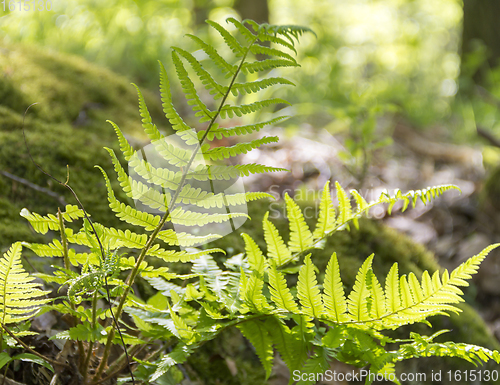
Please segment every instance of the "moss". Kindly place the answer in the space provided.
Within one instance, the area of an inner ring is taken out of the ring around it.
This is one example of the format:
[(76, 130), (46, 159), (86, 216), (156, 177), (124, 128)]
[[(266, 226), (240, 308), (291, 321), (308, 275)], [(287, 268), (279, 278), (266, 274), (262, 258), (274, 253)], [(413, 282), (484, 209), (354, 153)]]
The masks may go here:
[[(2, 46), (0, 52), (0, 157), (0, 170), (15, 175), (61, 196), (68, 204), (76, 202), (67, 190), (39, 171), (29, 158), (21, 130), (25, 110), (32, 102), (40, 103), (30, 109), (25, 121), (26, 136), (33, 157), (37, 163), (59, 180), (66, 180), (67, 165), (70, 171), (70, 184), (95, 219), (112, 226), (120, 226), (119, 222), (109, 210), (102, 175), (94, 166), (99, 163), (114, 178), (110, 160), (103, 146), (107, 146), (118, 150), (116, 137), (111, 126), (105, 119), (114, 120), (125, 133), (139, 138), (144, 136), (140, 122), (136, 91), (125, 79), (105, 69), (92, 65), (77, 57), (43, 51), (34, 47)], [(0, 178), (0, 214), (0, 249), (5, 248), (14, 241), (21, 240), (32, 241), (36, 239), (18, 212), (24, 207), (41, 214), (57, 212), (57, 206), (62, 206), (59, 200), (9, 178), (2, 174)], [(145, 96), (150, 110), (156, 122), (165, 123), (158, 97), (145, 90)]]

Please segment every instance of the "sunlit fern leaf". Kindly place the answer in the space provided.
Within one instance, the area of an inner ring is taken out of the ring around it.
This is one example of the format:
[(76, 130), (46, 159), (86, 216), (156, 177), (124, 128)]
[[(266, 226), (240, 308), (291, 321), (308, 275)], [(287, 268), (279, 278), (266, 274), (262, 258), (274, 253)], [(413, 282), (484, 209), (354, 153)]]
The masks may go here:
[[(231, 87), (231, 91), (234, 96), (237, 96), (243, 94), (248, 94), (255, 93), (259, 91), (278, 84), (285, 85), (290, 85), (294, 86), (295, 84), (289, 80), (284, 78), (278, 77), (272, 77), (251, 82), (241, 83), (236, 83)], [(279, 100), (278, 103), (282, 103)], [(228, 110), (228, 116), (230, 113)]]
[[(215, 180), (230, 180), (239, 176), (243, 177), (252, 174), (257, 174), (271, 172), (287, 171), (286, 169), (271, 167), (253, 163), (254, 164), (247, 164), (231, 166), (207, 165), (200, 165), (196, 167), (186, 175), (186, 180), (193, 179), (200, 181)], [(252, 193), (253, 195), (258, 194), (263, 194), (262, 197), (269, 194), (261, 193)]]
[(256, 39), (256, 35), (248, 28), (243, 23), (239, 21), (234, 18), (231, 17), (226, 19), (226, 22), (234, 24), (240, 33), (245, 39), (249, 44), (253, 43)]
[(325, 312), (329, 318), (337, 322), (337, 323), (347, 321), (348, 318), (346, 314), (347, 308), (347, 304), (343, 287), (340, 275), (340, 271), (336, 253), (333, 253), (327, 266), (323, 288), (323, 303), (326, 309)]
[(269, 282), (270, 289), (271, 299), (279, 309), (283, 309), (293, 313), (298, 313), (298, 307), (288, 287), (285, 279), (282, 273), (276, 269), (276, 264), (273, 259), (271, 266), (268, 270)]
[(370, 294), (366, 280), (368, 272), (371, 268), (371, 266), (374, 255), (372, 254), (367, 258), (358, 271), (353, 288), (348, 297), (348, 311), (353, 321), (360, 322), (366, 321), (369, 317), (367, 305), (367, 298)]
[(386, 308), (389, 312), (393, 313), (400, 309), (401, 301), (399, 283), (398, 266), (395, 262), (389, 271), (389, 272), (386, 278), (385, 285), (386, 304)]
[(300, 65), (293, 61), (282, 59), (266, 59), (266, 60), (250, 62), (246, 62), (242, 65), (241, 70), (244, 73), (248, 73), (252, 74), (252, 73), (264, 71), (274, 69), (280, 67), (297, 67)]
[(192, 272), (199, 274), (203, 276), (209, 287), (214, 293), (221, 297), (222, 297), (222, 292), (227, 285), (229, 280), (228, 278), (219, 267), (212, 257), (208, 255), (201, 255), (198, 259), (193, 262)]
[(266, 374), (266, 379), (270, 376), (273, 364), (274, 352), (272, 347), (273, 343), (271, 337), (264, 326), (258, 321), (251, 321), (253, 320), (237, 325), (238, 328), (241, 332), (251, 343), (254, 347), (262, 365), (264, 367)]
[(369, 270), (367, 276), (367, 288), (371, 294), (368, 298), (368, 310), (371, 317), (372, 318), (377, 320), (386, 314), (385, 299), (385, 294), (383, 289), (373, 271), (374, 270)]
[(194, 333), (191, 327), (187, 325), (183, 318), (175, 313), (172, 309), (169, 302), (167, 302), (171, 318), (173, 322), (175, 329), (174, 334), (179, 338), (185, 342), (189, 342), (193, 337)]
[(63, 247), (60, 241), (55, 238), (51, 243), (47, 244), (28, 243), (24, 242), (23, 245), (33, 251), (37, 256), (42, 257), (63, 257), (64, 254)]
[(443, 194), (445, 192), (453, 189), (461, 191), (457, 186), (453, 185), (438, 185), (440, 186), (429, 187), (425, 189), (412, 191), (403, 194), (399, 189), (395, 190), (394, 195), (389, 195), (389, 193), (383, 193), (380, 199), (384, 200), (385, 197), (387, 203), (389, 203), (388, 209), (388, 213), (391, 214), (392, 209), (394, 205), (397, 201), (402, 200), (404, 205), (403, 206), (402, 211), (406, 210), (410, 203), (415, 207), (416, 203), (419, 199), (426, 205), (431, 199)]
[(351, 203), (349, 198), (347, 194), (342, 187), (337, 181), (336, 186), (338, 205), (338, 214), (336, 224), (336, 228), (342, 229), (345, 225), (348, 229), (348, 223), (353, 217)]
[[(238, 126), (226, 128), (227, 127), (213, 127), (208, 133), (206, 138), (211, 141), (215, 138), (217, 139), (221, 139), (224, 137), (230, 137), (236, 135), (243, 135), (250, 134), (254, 132), (258, 132), (264, 127), (268, 125), (272, 125), (280, 122), (285, 120), (289, 118), (288, 116), (280, 116), (269, 120), (258, 123), (247, 125)], [(201, 137), (205, 134), (206, 130), (200, 130), (198, 133), (199, 137)]]
[(154, 374), (152, 375), (151, 380), (154, 381), (164, 375), (172, 366), (183, 364), (187, 359), (193, 352), (196, 347), (195, 345), (188, 346), (183, 343), (178, 343), (173, 350), (169, 353), (163, 356)]
[(190, 34), (185, 34), (190, 38), (198, 44), (211, 60), (215, 64), (219, 67), (225, 77), (227, 78), (235, 74), (238, 67), (228, 63), (223, 57), (219, 55), (216, 49), (211, 45), (205, 42), (197, 36)]
[[(159, 61), (160, 69), (160, 91), (163, 110), (167, 119), (168, 119), (171, 124), (173, 129), (177, 131), (183, 131), (191, 129), (184, 121), (178, 113), (173, 105), (171, 92), (169, 78), (167, 73), (162, 63)], [(153, 141), (154, 136), (149, 138)]]
[(279, 98), (274, 98), (270, 99), (266, 99), (254, 102), (249, 104), (235, 105), (226, 105), (221, 109), (220, 114), (221, 118), (225, 119), (226, 117), (233, 118), (235, 115), (239, 117), (262, 110), (263, 108), (272, 106), (278, 104), (283, 104), (290, 105), (289, 101)]
[(197, 92), (194, 84), (190, 78), (186, 69), (183, 63), (177, 54), (176, 51), (172, 51), (172, 59), (180, 82), (186, 99), (189, 105), (191, 105), (196, 117), (200, 117), (199, 123), (211, 121), (215, 117), (215, 112), (211, 111), (203, 102)]
[(292, 260), (292, 255), (290, 249), (287, 247), (278, 231), (275, 226), (272, 222), (268, 220), (269, 212), (266, 212), (263, 219), (263, 223), (264, 237), (267, 247), (267, 251), (268, 257), (275, 260), (277, 266), (279, 267), (287, 263)]
[(138, 94), (139, 102), (139, 111), (142, 118), (142, 126), (145, 132), (152, 141), (161, 140), (163, 137), (159, 132), (157, 128), (153, 122), (151, 116), (149, 112), (143, 96), (138, 86), (133, 84)]
[(319, 319), (324, 312), (324, 307), (321, 299), (321, 295), (317, 284), (316, 275), (314, 271), (314, 266), (311, 261), (309, 254), (305, 259), (304, 263), (299, 272), (297, 287), (297, 296), (302, 306), (302, 312), (307, 315)]
[(239, 285), (240, 291), (240, 297), (248, 307), (250, 309), (254, 312), (259, 313), (264, 313), (270, 308), (267, 302), (266, 298), (263, 294), (264, 283), (262, 275), (255, 271), (253, 272), (247, 277), (244, 271), (241, 271), (240, 281)]
[(278, 142), (279, 138), (277, 137), (264, 137), (259, 139), (256, 139), (250, 142), (242, 142), (238, 143), (233, 146), (225, 147), (216, 147), (211, 149), (204, 152), (205, 157), (211, 160), (220, 160), (228, 158), (247, 153), (248, 152), (265, 144), (274, 143)]
[(181, 251), (161, 249), (157, 244), (147, 251), (147, 255), (154, 256), (158, 258), (162, 259), (167, 262), (191, 262), (208, 255), (212, 253), (225, 253), (224, 250), (218, 248), (206, 249), (202, 251), (197, 251), (181, 250)]
[(329, 185), (329, 180), (325, 185), (322, 193), (319, 208), (319, 215), (317, 224), (313, 234), (313, 239), (320, 239), (335, 229), (335, 209), (334, 209), (331, 197)]
[(220, 98), (224, 96), (227, 91), (226, 87), (223, 86), (214, 80), (210, 73), (205, 70), (202, 65), (193, 55), (179, 47), (171, 47), (181, 56), (187, 60), (198, 76), (201, 82), (209, 92), (213, 96), (215, 100)]
[(259, 247), (251, 237), (245, 233), (241, 234), (245, 243), (245, 252), (249, 263), (251, 268), (255, 271), (262, 275), (264, 274), (265, 262), (264, 256), (263, 256), (262, 252)]
[(110, 208), (114, 211), (119, 219), (133, 225), (137, 225), (143, 227), (146, 231), (150, 231), (154, 230), (159, 223), (161, 219), (159, 216), (139, 211), (125, 204), (118, 201), (115, 196), (110, 183), (108, 176), (102, 168), (98, 167), (101, 171), (105, 179), (106, 185), (108, 192), (108, 199)]
[(39, 307), (50, 300), (44, 298), (49, 292), (41, 289), (43, 285), (33, 282), (36, 279), (24, 270), (21, 261), (22, 246), (20, 242), (15, 242), (3, 255), (0, 261), (0, 316), (1, 324), (6, 325), (18, 323), (30, 318), (37, 312)]
[[(27, 208), (23, 208), (20, 213), (21, 216), (28, 220), (35, 231), (42, 234), (46, 234), (48, 230), (59, 231), (59, 221), (56, 215), (50, 214), (43, 216), (39, 214), (30, 212)], [(64, 212), (62, 214), (65, 221), (70, 222), (78, 219), (83, 217), (83, 211), (75, 205), (67, 205)]]
[(175, 224), (186, 226), (203, 226), (207, 224), (214, 223), (221, 223), (229, 221), (236, 218), (247, 217), (249, 216), (244, 213), (231, 213), (227, 214), (223, 213), (217, 213), (213, 214), (196, 212), (190, 211), (179, 207), (172, 211), (169, 217), (171, 222)]
[[(107, 149), (111, 156), (114, 167), (117, 174), (117, 178), (123, 190), (128, 197), (136, 201), (139, 201), (143, 204), (155, 210), (165, 211), (171, 199), (170, 192), (162, 193), (156, 189), (152, 188), (137, 180), (131, 177), (127, 174), (114, 154), (112, 150)], [(108, 196), (109, 198), (109, 191)]]
[(223, 38), (225, 42), (237, 57), (242, 57), (245, 53), (245, 48), (225, 29), (221, 25), (216, 22), (207, 19), (207, 23), (217, 31)]
[(187, 247), (202, 243), (205, 243), (217, 239), (221, 237), (221, 235), (215, 234), (209, 234), (201, 236), (198, 236), (183, 232), (177, 232), (171, 229), (167, 229), (159, 232), (158, 234), (158, 238), (167, 244), (171, 246), (176, 246)]
[(310, 248), (313, 242), (313, 236), (305, 220), (300, 208), (290, 196), (286, 193), (285, 198), (287, 212), (287, 216), (289, 221), (290, 231), (289, 249), (293, 252), (299, 252), (304, 251)]
[(251, 45), (250, 51), (254, 54), (257, 55), (266, 55), (272, 57), (272, 56), (284, 58), (285, 59), (293, 62), (297, 61), (289, 54), (280, 50), (273, 48), (261, 45)]

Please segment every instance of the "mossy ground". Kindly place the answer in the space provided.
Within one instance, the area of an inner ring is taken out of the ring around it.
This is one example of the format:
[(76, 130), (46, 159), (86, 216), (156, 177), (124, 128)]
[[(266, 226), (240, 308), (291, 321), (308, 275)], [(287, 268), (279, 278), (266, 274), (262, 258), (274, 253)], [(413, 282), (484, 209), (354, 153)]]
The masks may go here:
[[(35, 161), (58, 180), (66, 181), (67, 165), (70, 172), (70, 185), (97, 221), (115, 225), (120, 225), (108, 208), (102, 175), (95, 165), (100, 165), (113, 176), (110, 159), (103, 147), (118, 148), (115, 134), (107, 119), (113, 120), (126, 133), (140, 139), (144, 136), (141, 126), (136, 92), (133, 86), (124, 79), (105, 69), (92, 65), (77, 57), (42, 51), (34, 47), (1, 46), (0, 53), (0, 169), (60, 195), (66, 202), (74, 204), (74, 200), (67, 189), (59, 185), (41, 172), (30, 159), (23, 139), (22, 127), (25, 110), (31, 103), (38, 103), (28, 111), (24, 125), (28, 144)], [(61, 204), (57, 199), (0, 174), (0, 250), (5, 250), (12, 242), (20, 240), (33, 241), (41, 239), (31, 232), (26, 221), (18, 215), (23, 206), (39, 214), (54, 213)], [(158, 97), (146, 91), (145, 96), (151, 113), (160, 126), (164, 122)]]

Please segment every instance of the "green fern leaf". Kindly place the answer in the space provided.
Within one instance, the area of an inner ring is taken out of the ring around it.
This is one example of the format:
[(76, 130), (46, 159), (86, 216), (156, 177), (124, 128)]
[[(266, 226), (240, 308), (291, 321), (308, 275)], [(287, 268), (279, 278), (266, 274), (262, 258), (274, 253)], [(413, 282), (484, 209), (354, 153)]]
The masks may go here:
[(371, 294), (368, 300), (368, 309), (371, 317), (375, 319), (380, 318), (386, 314), (386, 310), (385, 303), (386, 300), (384, 291), (373, 271), (369, 269), (367, 276), (367, 288)]
[[(42, 216), (36, 213), (31, 213), (27, 208), (23, 208), (20, 213), (21, 216), (28, 220), (35, 231), (41, 234), (46, 234), (48, 230), (59, 231), (59, 221), (57, 217), (53, 214), (49, 214), (46, 216)], [(71, 222), (80, 218), (84, 217), (83, 211), (74, 205), (67, 205), (64, 212), (62, 214), (65, 221)]]
[[(236, 135), (243, 135), (250, 134), (254, 132), (258, 132), (264, 127), (268, 125), (273, 125), (289, 118), (288, 116), (280, 116), (270, 120), (254, 124), (248, 125), (239, 126), (227, 128), (223, 127), (212, 127), (208, 133), (206, 139), (212, 141), (214, 138), (221, 139), (224, 137), (228, 137)], [(198, 134), (200, 138), (205, 134), (206, 130), (200, 130)]]
[(172, 351), (168, 355), (163, 356), (155, 372), (151, 378), (151, 382), (156, 380), (168, 372), (169, 369), (174, 366), (179, 364), (183, 364), (187, 359), (193, 352), (196, 347), (192, 345), (190, 346), (186, 345), (183, 343), (178, 343)]
[(273, 223), (268, 220), (269, 212), (266, 212), (263, 221), (264, 236), (267, 248), (268, 257), (275, 260), (277, 266), (279, 267), (291, 261), (292, 257), (291, 252), (285, 244), (282, 238)]
[(357, 273), (355, 283), (351, 292), (348, 297), (348, 307), (349, 313), (354, 321), (365, 321), (369, 319), (367, 304), (367, 297), (369, 296), (370, 292), (367, 285), (366, 279), (368, 272), (371, 268), (371, 266), (374, 255), (372, 254), (364, 262)]
[(237, 57), (240, 57), (244, 55), (246, 50), (230, 33), (219, 24), (211, 20), (207, 20), (207, 23), (217, 31), (223, 38), (225, 42)]
[(245, 252), (249, 262), (251, 269), (259, 273), (259, 275), (263, 276), (265, 267), (265, 260), (261, 250), (252, 238), (246, 233), (241, 234), (245, 243)]
[(278, 84), (285, 85), (290, 85), (295, 86), (295, 84), (289, 80), (281, 77), (273, 77), (256, 81), (243, 83), (234, 83), (231, 89), (232, 95), (237, 96), (243, 94), (248, 94), (255, 93), (259, 91)]
[(199, 96), (193, 83), (189, 76), (187, 71), (183, 63), (176, 52), (177, 51), (172, 51), (172, 60), (173, 62), (186, 99), (189, 105), (191, 105), (196, 117), (200, 117), (199, 122), (201, 123), (210, 121), (215, 117), (215, 112), (210, 111), (206, 105), (202, 101)]
[(266, 372), (266, 379), (269, 378), (272, 369), (274, 354), (272, 346), (272, 339), (264, 326), (258, 321), (250, 320), (248, 321), (237, 325), (238, 328), (245, 337), (252, 343), (261, 362)]
[(266, 60), (250, 62), (245, 62), (241, 67), (242, 73), (250, 73), (250, 74), (263, 71), (271, 70), (280, 67), (297, 67), (300, 65), (296, 61), (292, 61), (284, 59), (266, 59)]
[(276, 104), (283, 104), (290, 105), (289, 101), (279, 98), (273, 98), (271, 99), (266, 99), (254, 102), (249, 104), (235, 105), (234, 106), (226, 105), (221, 109), (220, 114), (221, 118), (224, 119), (228, 117), (232, 119), (235, 115), (241, 117), (248, 114), (256, 112), (266, 107), (269, 107)]
[(319, 209), (319, 216), (317, 224), (313, 234), (313, 239), (320, 239), (335, 229), (335, 209), (334, 209), (331, 197), (329, 185), (329, 180), (325, 185), (322, 194)]
[(221, 160), (226, 158), (233, 157), (238, 155), (245, 154), (248, 152), (265, 144), (273, 143), (278, 142), (279, 138), (277, 137), (262, 137), (264, 138), (257, 139), (250, 142), (241, 142), (229, 147), (219, 147), (213, 148), (204, 152), (204, 154), (208, 159), (213, 160)]
[(172, 47), (177, 53), (189, 62), (191, 66), (195, 71), (202, 83), (209, 92), (215, 98), (213, 99), (218, 99), (224, 96), (226, 92), (226, 88), (222, 86), (214, 80), (210, 73), (205, 70), (200, 62), (196, 60), (194, 56), (188, 52), (178, 47)]
[(348, 318), (346, 314), (347, 308), (347, 304), (343, 287), (340, 276), (339, 266), (336, 253), (333, 253), (327, 266), (324, 283), (324, 287), (323, 302), (326, 309), (326, 313), (329, 318), (339, 323), (346, 321)]
[(324, 309), (319, 289), (317, 285), (316, 275), (314, 271), (314, 266), (311, 261), (310, 254), (305, 258), (304, 264), (299, 272), (297, 287), (297, 296), (302, 306), (302, 312), (305, 314), (314, 318), (320, 318), (324, 311)]
[(292, 313), (298, 313), (298, 307), (294, 300), (293, 296), (287, 286), (286, 280), (281, 272), (277, 270), (275, 261), (273, 261), (270, 268), (268, 271), (271, 299), (279, 309), (287, 310)]
[(285, 194), (285, 199), (290, 228), (290, 232), (289, 249), (293, 252), (299, 252), (304, 251), (312, 247), (313, 241), (313, 236), (306, 223), (300, 208), (288, 194)]
[(21, 262), (22, 244), (18, 242), (13, 244), (0, 260), (0, 316), (1, 324), (4, 325), (19, 323), (33, 316), (38, 310), (39, 306), (48, 302), (50, 300), (44, 298), (49, 292), (40, 289), (42, 285), (38, 283), (34, 283), (35, 277), (31, 277), (24, 269)]
[(394, 263), (389, 272), (387, 276), (385, 284), (386, 304), (386, 308), (389, 312), (393, 313), (400, 309), (401, 303), (399, 283), (398, 264)]
[(223, 74), (226, 78), (231, 76), (235, 74), (237, 70), (237, 66), (232, 65), (227, 62), (224, 58), (220, 56), (215, 48), (209, 44), (208, 44), (198, 37), (194, 35), (190, 34), (185, 34), (190, 38), (198, 44), (211, 60), (214, 63), (219, 67)]
[(348, 223), (353, 217), (350, 199), (347, 194), (338, 182), (336, 182), (337, 197), (339, 204), (339, 213), (337, 218), (336, 227), (339, 229), (346, 227), (348, 228)]
[(317, 383), (318, 374), (322, 374), (329, 368), (328, 361), (328, 357), (325, 349), (320, 348), (318, 352), (314, 355), (308, 358), (300, 372), (301, 374), (301, 380), (297, 382), (297, 385), (313, 384)]

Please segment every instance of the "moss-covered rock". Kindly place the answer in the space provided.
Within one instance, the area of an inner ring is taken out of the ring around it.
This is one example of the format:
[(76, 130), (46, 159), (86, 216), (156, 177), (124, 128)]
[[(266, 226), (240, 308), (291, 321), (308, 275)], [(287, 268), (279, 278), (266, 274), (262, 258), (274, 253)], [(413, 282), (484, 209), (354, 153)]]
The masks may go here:
[[(92, 65), (78, 57), (42, 51), (34, 47), (2, 46), (0, 50), (0, 144), (0, 216), (0, 249), (5, 249), (11, 242), (19, 240), (33, 241), (40, 239), (29, 230), (27, 223), (18, 214), (23, 207), (41, 214), (56, 212), (62, 200), (74, 204), (74, 200), (69, 191), (44, 175), (30, 159), (23, 138), (22, 128), (24, 112), (31, 103), (38, 103), (27, 112), (24, 126), (28, 144), (34, 159), (40, 166), (59, 180), (66, 181), (67, 165), (70, 172), (70, 184), (96, 220), (111, 225), (120, 225), (107, 206), (105, 187), (101, 173), (93, 167), (97, 164), (102, 166), (112, 175), (111, 163), (103, 145), (117, 150), (117, 139), (107, 118), (117, 123), (125, 133), (140, 139), (144, 136), (141, 126), (135, 89), (123, 78), (103, 68)], [(160, 126), (164, 122), (158, 97), (146, 91), (145, 96), (151, 113)], [(26, 180), (61, 197), (57, 199), (22, 182), (13, 180), (11, 176)]]

